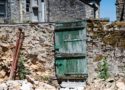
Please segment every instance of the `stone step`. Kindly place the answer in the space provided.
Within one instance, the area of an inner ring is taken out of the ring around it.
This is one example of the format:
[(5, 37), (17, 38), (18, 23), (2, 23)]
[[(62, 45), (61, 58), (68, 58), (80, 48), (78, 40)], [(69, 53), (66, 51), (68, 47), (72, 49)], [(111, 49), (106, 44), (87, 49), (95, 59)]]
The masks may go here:
[(84, 90), (85, 85), (86, 87), (86, 82), (72, 82), (68, 81), (66, 82), (62, 82), (60, 85), (60, 89), (58, 90)]

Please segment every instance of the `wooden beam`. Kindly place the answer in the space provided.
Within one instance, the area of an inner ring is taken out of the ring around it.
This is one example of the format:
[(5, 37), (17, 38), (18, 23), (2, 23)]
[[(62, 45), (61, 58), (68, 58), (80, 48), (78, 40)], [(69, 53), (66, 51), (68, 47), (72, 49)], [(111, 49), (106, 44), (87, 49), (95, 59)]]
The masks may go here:
[(58, 55), (57, 53), (55, 57), (58, 58), (82, 58), (86, 56), (86, 54), (82, 53), (70, 53), (72, 54), (64, 53), (58, 53)]

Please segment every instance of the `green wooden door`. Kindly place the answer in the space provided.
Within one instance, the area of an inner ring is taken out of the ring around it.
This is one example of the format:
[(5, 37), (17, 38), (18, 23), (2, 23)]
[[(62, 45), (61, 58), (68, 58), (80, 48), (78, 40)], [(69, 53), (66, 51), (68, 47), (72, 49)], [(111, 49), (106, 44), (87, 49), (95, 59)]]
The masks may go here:
[(55, 59), (56, 70), (56, 74), (58, 78), (67, 78), (67, 79), (80, 77), (86, 75), (87, 75), (87, 68), (86, 51), (86, 22), (84, 21), (77, 21), (75, 22), (60, 22), (56, 23), (55, 36), (55, 55), (56, 61)]

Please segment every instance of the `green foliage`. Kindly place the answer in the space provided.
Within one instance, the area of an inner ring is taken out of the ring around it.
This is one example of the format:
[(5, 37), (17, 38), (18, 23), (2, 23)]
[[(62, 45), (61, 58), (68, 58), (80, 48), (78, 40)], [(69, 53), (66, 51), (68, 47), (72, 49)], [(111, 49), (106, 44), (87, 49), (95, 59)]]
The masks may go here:
[(28, 69), (24, 66), (25, 61), (23, 60), (25, 59), (23, 55), (20, 53), (19, 56), (18, 64), (19, 66), (19, 77), (21, 80), (25, 79), (25, 77), (26, 75), (30, 74)]
[(16, 23), (18, 22), (15, 20), (13, 20), (14, 25)]
[(109, 68), (109, 66), (107, 62), (107, 58), (104, 58), (103, 60), (103, 64), (100, 64), (98, 65), (99, 75), (98, 77), (105, 80), (109, 78), (110, 77), (110, 73), (108, 72)]
[(34, 78), (36, 81), (40, 81), (41, 79), (42, 78), (38, 75), (35, 75)]
[(43, 78), (43, 80), (49, 80), (49, 75), (44, 75)]
[(30, 20), (24, 20), (24, 23), (32, 23), (32, 21)]

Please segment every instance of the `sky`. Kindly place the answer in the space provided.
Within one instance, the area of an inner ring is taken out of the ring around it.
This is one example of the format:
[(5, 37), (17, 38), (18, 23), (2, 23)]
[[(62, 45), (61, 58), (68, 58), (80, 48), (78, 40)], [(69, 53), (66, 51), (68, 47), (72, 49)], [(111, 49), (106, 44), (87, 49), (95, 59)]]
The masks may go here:
[(101, 18), (106, 18), (111, 20), (109, 21), (115, 21), (116, 19), (116, 8), (115, 4), (116, 0), (102, 0), (100, 4), (100, 12)]

